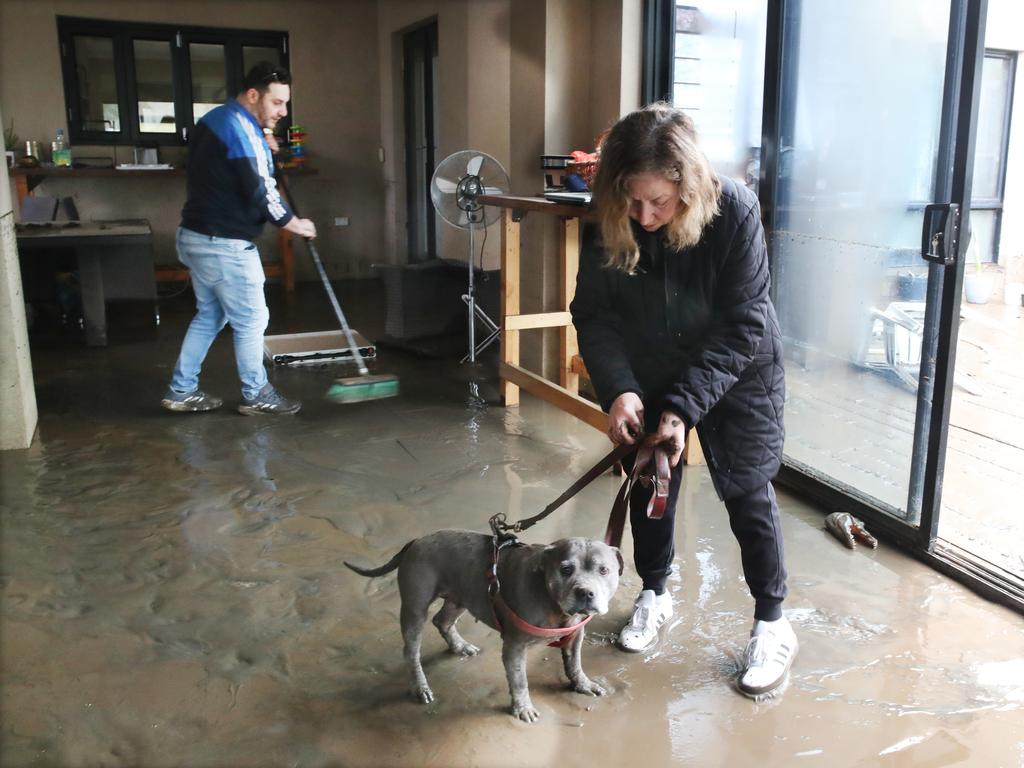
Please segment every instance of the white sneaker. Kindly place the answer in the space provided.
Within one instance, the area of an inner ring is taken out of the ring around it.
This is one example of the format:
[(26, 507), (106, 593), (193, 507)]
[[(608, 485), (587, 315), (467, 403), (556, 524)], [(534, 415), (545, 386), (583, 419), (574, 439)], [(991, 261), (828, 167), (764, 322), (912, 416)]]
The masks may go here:
[(658, 630), (673, 613), (672, 600), (668, 590), (657, 596), (653, 590), (642, 590), (634, 605), (634, 611), (630, 620), (620, 632), (619, 643), (622, 649), (631, 652), (641, 652), (654, 646), (658, 639)]
[(770, 694), (783, 684), (799, 647), (795, 633), (784, 615), (776, 621), (755, 621), (744, 656), (744, 667), (741, 671), (737, 683), (739, 690), (744, 694), (752, 698)]

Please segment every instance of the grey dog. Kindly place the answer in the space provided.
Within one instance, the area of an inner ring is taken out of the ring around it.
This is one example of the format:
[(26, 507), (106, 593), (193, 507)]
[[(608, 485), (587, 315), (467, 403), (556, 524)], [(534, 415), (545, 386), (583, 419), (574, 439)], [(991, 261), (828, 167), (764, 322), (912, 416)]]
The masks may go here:
[[(529, 633), (516, 622), (512, 612), (534, 628), (570, 627), (592, 615), (606, 613), (624, 566), (620, 551), (599, 541), (581, 538), (565, 538), (546, 546), (518, 544), (502, 548), (497, 567), (497, 587), (487, 577), (494, 560), (494, 542), (491, 536), (464, 530), (441, 530), (410, 542), (386, 564), (369, 570), (344, 563), (361, 576), (376, 577), (396, 569), (401, 600), (400, 624), (404, 643), (404, 656), (411, 669), (412, 694), (422, 703), (431, 703), (434, 698), (423, 671), (420, 656), (422, 632), (429, 605), (440, 596), (445, 602), (432, 619), (453, 654), (465, 656), (476, 655), (480, 649), (461, 638), (454, 624), (466, 610), (478, 620), (501, 632), (503, 640), (502, 657), (510, 689), (512, 714), (525, 722), (535, 722), (539, 716), (529, 696), (526, 672), (526, 648), (552, 638)], [(584, 674), (580, 661), (584, 632), (582, 625), (562, 649), (563, 667), (574, 692), (599, 696), (607, 691)], [(494, 588), (501, 598), (492, 602)]]

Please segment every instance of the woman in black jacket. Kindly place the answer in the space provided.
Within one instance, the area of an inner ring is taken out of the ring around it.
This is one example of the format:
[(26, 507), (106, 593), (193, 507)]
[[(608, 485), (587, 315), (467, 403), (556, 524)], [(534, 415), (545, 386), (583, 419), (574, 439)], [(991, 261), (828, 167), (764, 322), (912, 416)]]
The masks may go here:
[(772, 481), (780, 465), (783, 437), (784, 380), (780, 331), (771, 299), (766, 249), (757, 196), (729, 179), (717, 177), (699, 148), (692, 122), (684, 113), (665, 104), (655, 104), (621, 118), (604, 141), (593, 190), (599, 225), (585, 228), (575, 297), (571, 309), (582, 356), (608, 419), (611, 442), (633, 444), (645, 438), (668, 452), (672, 469), (666, 511), (659, 520), (646, 517), (651, 490), (637, 483), (629, 503), (635, 565), (643, 584), (630, 621), (619, 635), (622, 648), (641, 652), (657, 643), (659, 627), (672, 615), (671, 597), (665, 587), (674, 555), (674, 513), (682, 475), (680, 456), (688, 428), (697, 429), (715, 489), (727, 508), (731, 527), (739, 543), (745, 579), (755, 601), (753, 629), (737, 684), (742, 692), (753, 697), (771, 693), (783, 683), (799, 644), (781, 608), (787, 592), (781, 527)]

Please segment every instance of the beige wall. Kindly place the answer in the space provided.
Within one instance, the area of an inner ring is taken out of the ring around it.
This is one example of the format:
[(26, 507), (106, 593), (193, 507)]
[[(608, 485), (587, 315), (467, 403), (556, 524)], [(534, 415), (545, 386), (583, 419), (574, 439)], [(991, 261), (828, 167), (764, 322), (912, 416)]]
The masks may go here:
[[(461, 149), (476, 149), (492, 155), (508, 170), (513, 194), (536, 195), (543, 189), (539, 155), (591, 148), (596, 135), (639, 100), (639, 1), (635, 0), (390, 0), (378, 4), (378, 58), (380, 71), (381, 145), (386, 149), (383, 173), (386, 248), (394, 263), (406, 262), (402, 80), (402, 33), (436, 17), (439, 31), (439, 160)], [(533, 215), (522, 229), (522, 311), (548, 311), (556, 299), (558, 228), (555, 220)], [(554, 331), (524, 332), (523, 361), (527, 367), (552, 375), (557, 337)], [(467, 257), (467, 233), (439, 223), (439, 256), (464, 262)], [(499, 267), (500, 229), (496, 226), (489, 228), (483, 261), (487, 270)], [(637, 56), (636, 66), (621, 68), (624, 56)]]
[[(387, 224), (387, 260), (390, 264), (407, 262), (406, 232), (402, 47), (404, 33), (436, 18), (438, 26), (438, 162), (458, 150), (475, 149), (491, 155), (509, 170), (509, 0), (390, 0), (378, 4), (378, 45), (381, 146), (386, 149), (383, 171), (384, 213)], [(466, 234), (438, 220), (438, 256), (466, 261), (468, 250)], [(483, 261), (486, 268), (493, 269), (499, 265), (499, 238), (489, 234)]]
[[(55, 19), (59, 15), (197, 25), (283, 30), (289, 32), (295, 120), (307, 127), (310, 161), (320, 175), (295, 181), (294, 190), (302, 212), (318, 221), (321, 235), (320, 251), (333, 277), (369, 275), (369, 264), (381, 260), (381, 232), (384, 228), (382, 175), (377, 150), (380, 140), (376, 3), (369, 0), (333, 3), (314, 0), (291, 0), (286, 4), (264, 0), (163, 0), (0, 0), (0, 104), (22, 138), (49, 142), (57, 127), (67, 127)], [(45, 182), (43, 189), (50, 194), (74, 196), (82, 215), (89, 218), (146, 217), (153, 223), (158, 263), (174, 263), (173, 235), (184, 199), (184, 179), (94, 179)], [(111, 147), (73, 147), (80, 154), (111, 156)], [(300, 248), (296, 258), (300, 278), (314, 275)], [(348, 216), (352, 225), (343, 229), (330, 226), (335, 216)], [(168, 161), (181, 162), (181, 151), (161, 151)], [(130, 161), (130, 147), (121, 147), (116, 158), (119, 162)], [(272, 232), (261, 241), (261, 248), (274, 250)]]

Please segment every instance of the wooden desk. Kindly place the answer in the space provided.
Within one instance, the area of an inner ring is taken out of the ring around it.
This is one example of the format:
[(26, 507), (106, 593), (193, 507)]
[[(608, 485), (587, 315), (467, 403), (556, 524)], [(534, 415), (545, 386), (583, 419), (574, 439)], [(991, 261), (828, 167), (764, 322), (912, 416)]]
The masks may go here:
[[(519, 388), (568, 412), (602, 432), (608, 429), (607, 415), (594, 403), (579, 396), (579, 377), (588, 375), (578, 352), (578, 344), (569, 309), (575, 290), (575, 283), (579, 265), (580, 223), (594, 219), (594, 213), (586, 206), (554, 203), (543, 198), (494, 195), (482, 195), (477, 198), (480, 204), (503, 208), (501, 240), (501, 305), (500, 309), (501, 343), (499, 369), (502, 403), (506, 406), (519, 405)], [(558, 310), (549, 313), (520, 314), (520, 225), (527, 214), (532, 213), (556, 216), (561, 223), (559, 257)], [(519, 331), (550, 327), (559, 328), (559, 380), (557, 384), (520, 366)], [(703, 460), (695, 430), (690, 429), (682, 457), (687, 464), (700, 464)]]
[[(14, 179), (19, 207), (23, 199), (31, 194), (34, 188), (47, 178), (79, 179), (86, 178), (124, 178), (185, 177), (185, 168), (155, 169), (75, 168), (47, 166), (34, 168), (16, 167), (8, 171)], [(280, 278), (289, 296), (294, 293), (294, 256), (292, 242), (292, 234), (282, 229), (278, 229), (278, 261), (264, 263), (264, 271), (267, 277)], [(177, 266), (166, 266), (156, 269), (156, 281), (186, 281), (189, 275), (188, 270)], [(304, 166), (287, 169), (288, 176), (316, 175), (317, 170)]]
[(16, 224), (16, 234), (19, 252), (24, 258), (34, 250), (69, 248), (74, 250), (77, 258), (86, 342), (88, 346), (105, 346), (107, 342), (105, 303), (111, 299), (143, 299), (157, 301), (152, 254), (152, 234), (148, 221), (141, 219), (85, 222), (78, 224)]

